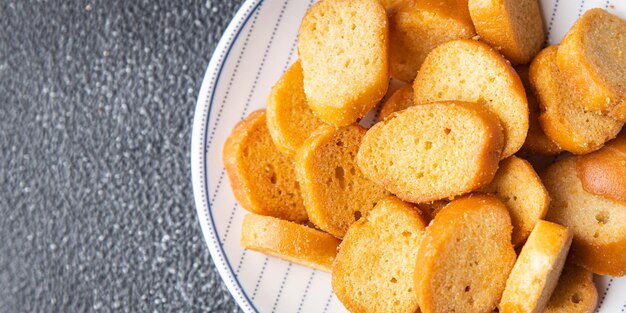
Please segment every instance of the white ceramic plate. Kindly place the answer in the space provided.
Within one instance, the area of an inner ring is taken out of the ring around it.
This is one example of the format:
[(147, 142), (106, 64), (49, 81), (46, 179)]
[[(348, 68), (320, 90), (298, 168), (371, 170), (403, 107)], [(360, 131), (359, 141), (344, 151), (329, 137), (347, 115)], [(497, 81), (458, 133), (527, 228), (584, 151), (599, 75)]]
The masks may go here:
[[(254, 110), (265, 107), (265, 101), (272, 85), (297, 57), (296, 44), (297, 33), (302, 16), (314, 0), (247, 0), (235, 16), (218, 44), (207, 69), (198, 98), (194, 121), (191, 155), (192, 178), (197, 212), (205, 239), (218, 270), (236, 301), (245, 312), (344, 312), (345, 309), (332, 293), (329, 274), (242, 249), (239, 244), (242, 219), (247, 212), (236, 203), (223, 167), (222, 156), (223, 145), (233, 126)], [(626, 19), (626, 0), (541, 0), (549, 43), (558, 43), (580, 14), (593, 7), (602, 7)], [(599, 312), (626, 312), (626, 278), (596, 277), (599, 294)]]

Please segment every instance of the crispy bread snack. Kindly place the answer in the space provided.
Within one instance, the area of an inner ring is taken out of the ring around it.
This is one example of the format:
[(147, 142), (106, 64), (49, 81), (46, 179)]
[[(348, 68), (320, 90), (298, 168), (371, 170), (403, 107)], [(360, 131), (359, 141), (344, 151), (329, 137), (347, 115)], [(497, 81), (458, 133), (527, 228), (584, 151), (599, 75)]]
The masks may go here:
[(377, 0), (321, 0), (313, 5), (304, 16), (300, 27), (298, 39), (298, 50), (304, 77), (304, 90), (309, 105), (318, 118), (337, 126), (345, 126), (355, 122), (373, 108), (385, 95), (388, 85), (388, 22), (385, 10)]
[(413, 106), (403, 111), (394, 113), (368, 130), (359, 149), (357, 161), (362, 172), (372, 180), (382, 185), (388, 190), (403, 200), (415, 203), (429, 202), (459, 195), (475, 190), (489, 183), (495, 174), (503, 145), (503, 137), (500, 125), (494, 115), (477, 104), (456, 101)]
[(224, 145), (223, 154), (224, 165), (229, 178), (234, 195), (241, 206), (251, 212), (262, 215), (266, 215), (297, 222), (303, 222), (307, 220), (307, 215), (295, 176), (295, 170), (292, 159), (278, 150), (271, 139), (267, 126), (265, 110), (260, 110), (250, 114), (247, 118), (236, 125)]
[(421, 67), (413, 85), (416, 105), (431, 102), (452, 100), (474, 102), (481, 104), (495, 114), (499, 119), (504, 131), (505, 141), (505, 147), (502, 155), (503, 159), (517, 152), (524, 143), (528, 129), (528, 107), (524, 89), (517, 73), (503, 57), (486, 44), (472, 40), (457, 40), (440, 45), (429, 54)]
[(400, 312), (413, 313), (417, 311), (418, 307), (414, 286), (413, 272), (418, 248), (427, 222), (418, 208), (395, 197), (391, 196), (383, 200), (369, 213), (350, 227), (341, 245), (333, 266), (332, 277), (333, 290), (342, 303), (353, 313), (362, 312)]
[(325, 271), (330, 272), (332, 263), (335, 258), (340, 240), (326, 233), (307, 226), (267, 216), (262, 216), (254, 214), (247, 214), (244, 218), (242, 227), (241, 242), (242, 247), (280, 258), (292, 262)]
[(423, 313), (448, 312), (487, 312), (494, 309), (501, 297), (508, 276), (515, 262), (516, 256), (510, 240), (512, 227), (506, 207), (494, 196), (476, 194), (469, 196), (465, 196), (453, 201), (440, 211), (427, 228), (418, 251), (415, 274), (415, 283), (420, 309)]

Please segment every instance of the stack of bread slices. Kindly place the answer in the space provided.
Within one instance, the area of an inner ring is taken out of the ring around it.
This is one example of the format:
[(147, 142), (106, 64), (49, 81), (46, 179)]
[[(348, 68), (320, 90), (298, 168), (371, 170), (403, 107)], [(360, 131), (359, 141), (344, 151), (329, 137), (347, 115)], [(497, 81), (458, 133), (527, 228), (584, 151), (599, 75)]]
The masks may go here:
[[(243, 247), (332, 273), (332, 287), (339, 300), (352, 312), (585, 312), (594, 312), (598, 298), (591, 274), (626, 276), (626, 136), (619, 135), (626, 120), (626, 22), (605, 10), (596, 8), (583, 13), (559, 45), (542, 48), (545, 36), (538, 0), (319, 0), (305, 14), (299, 30), (298, 59), (271, 89), (266, 109), (255, 112), (235, 126), (223, 149), (223, 158), (236, 200), (251, 213), (245, 217), (240, 241)], [(358, 123), (371, 110), (378, 112), (381, 119), (368, 129)], [(391, 77), (404, 83), (393, 91), (389, 87)]]

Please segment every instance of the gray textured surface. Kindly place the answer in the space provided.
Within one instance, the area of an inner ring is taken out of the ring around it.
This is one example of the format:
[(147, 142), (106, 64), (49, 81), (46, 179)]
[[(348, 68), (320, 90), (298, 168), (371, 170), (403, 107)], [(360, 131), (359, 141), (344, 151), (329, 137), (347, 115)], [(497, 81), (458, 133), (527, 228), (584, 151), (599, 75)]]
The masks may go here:
[(0, 312), (221, 312), (238, 311), (212, 264), (196, 218), (190, 181), (189, 148), (195, 99), (209, 58), (222, 32), (241, 1), (172, 1), (168, 0), (48, 1), (0, 1)]

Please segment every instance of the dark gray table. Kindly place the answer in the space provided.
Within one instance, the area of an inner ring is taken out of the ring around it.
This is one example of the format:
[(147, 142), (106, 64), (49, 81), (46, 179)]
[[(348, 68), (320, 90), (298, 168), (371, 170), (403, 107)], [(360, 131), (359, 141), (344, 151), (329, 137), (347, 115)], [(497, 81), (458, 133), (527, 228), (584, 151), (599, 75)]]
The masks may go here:
[(190, 180), (189, 151), (195, 101), (206, 66), (219, 37), (242, 1), (114, 0), (83, 1), (39, 0), (0, 0), (0, 312), (233, 312), (239, 310), (224, 286), (212, 263), (196, 217)]

